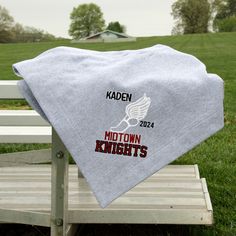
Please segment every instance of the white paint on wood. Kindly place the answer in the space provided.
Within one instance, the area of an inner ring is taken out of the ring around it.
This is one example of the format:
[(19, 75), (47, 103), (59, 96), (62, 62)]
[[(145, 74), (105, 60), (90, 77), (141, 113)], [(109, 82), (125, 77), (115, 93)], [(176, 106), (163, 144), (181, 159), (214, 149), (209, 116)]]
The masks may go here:
[[(212, 224), (213, 220), (212, 211), (209, 207), (207, 201), (210, 201), (207, 189), (204, 180), (197, 179), (197, 174), (194, 179), (191, 173), (196, 173), (195, 166), (168, 166), (161, 170), (162, 174), (172, 175), (173, 178), (166, 178), (159, 175), (154, 175), (132, 189), (116, 200), (108, 207), (104, 209), (100, 208), (85, 180), (77, 178), (77, 168), (74, 164), (70, 166), (69, 191), (69, 223), (144, 223), (183, 224)], [(51, 190), (50, 185), (50, 165), (36, 165), (31, 167), (14, 167), (0, 168), (0, 200), (0, 208), (4, 206), (10, 209), (46, 212), (50, 212), (50, 194)], [(177, 176), (180, 174), (179, 169), (189, 173), (190, 177), (183, 176), (182, 178), (178, 179), (174, 177), (175, 172)], [(12, 175), (11, 179), (4, 179), (4, 174), (8, 177)]]
[[(0, 167), (3, 166), (12, 165), (16, 166), (20, 165), (35, 164), (46, 163), (50, 163), (51, 161), (51, 149), (43, 149), (39, 150), (27, 151), (22, 152), (18, 152), (10, 153), (0, 154)], [(7, 176), (2, 173), (4, 177), (5, 176), (6, 177)], [(21, 174), (22, 177), (23, 173), (23, 171)], [(12, 176), (8, 177), (11, 178)], [(1, 179), (1, 174), (0, 177)]]
[(197, 179), (200, 179), (200, 175), (198, 165), (196, 164), (194, 165), (195, 175)]
[(1, 126), (0, 129), (0, 143), (51, 143), (51, 127), (30, 126), (29, 127), (25, 126)]
[[(66, 234), (68, 223), (68, 183), (68, 153), (63, 143), (58, 135), (54, 129), (52, 131), (52, 137), (53, 141), (52, 146), (52, 155), (51, 184), (51, 236), (66, 236)], [(38, 202), (43, 204), (43, 202), (38, 199)], [(26, 202), (31, 202), (28, 198)]]
[(9, 209), (0, 209), (0, 222), (9, 223), (15, 223), (26, 224), (44, 226), (49, 227), (50, 225), (50, 214), (47, 213), (37, 212), (22, 211)]
[[(163, 173), (178, 174), (182, 174), (179, 172), (190, 173), (195, 173), (195, 170), (193, 165), (182, 166), (176, 165), (170, 165), (166, 166), (155, 174), (151, 176), (154, 176)], [(39, 171), (43, 171), (46, 173), (51, 174), (47, 171), (50, 170), (51, 170), (51, 165), (42, 165), (44, 166), (38, 165), (34, 165), (29, 168), (30, 167), (19, 167), (21, 168), (9, 167), (10, 168), (5, 167), (1, 169), (0, 173), (1, 175), (2, 171), (9, 172), (14, 171), (12, 170), (17, 171), (22, 172), (22, 173), (26, 171), (30, 173), (30, 172)], [(69, 165), (70, 173), (74, 173), (76, 176), (77, 169), (77, 165)]]
[(196, 210), (190, 209), (192, 210), (182, 209), (161, 209), (157, 210), (153, 209), (141, 210), (132, 210), (128, 209), (118, 210), (106, 210), (102, 211), (98, 209), (96, 210), (89, 210), (84, 209), (84, 210), (73, 211), (69, 211), (69, 222), (72, 223), (111, 223), (118, 224), (116, 223), (131, 224), (179, 224), (212, 225), (212, 214), (204, 210), (200, 211), (201, 210)]
[(23, 98), (18, 89), (17, 84), (17, 80), (0, 80), (0, 99), (23, 99)]
[(204, 178), (201, 179), (202, 183), (202, 186), (205, 197), (205, 201), (206, 201), (207, 208), (209, 211), (213, 211), (212, 203), (211, 202), (210, 197), (207, 186), (206, 179)]
[(0, 110), (0, 126), (50, 126), (50, 124), (43, 119), (35, 110)]

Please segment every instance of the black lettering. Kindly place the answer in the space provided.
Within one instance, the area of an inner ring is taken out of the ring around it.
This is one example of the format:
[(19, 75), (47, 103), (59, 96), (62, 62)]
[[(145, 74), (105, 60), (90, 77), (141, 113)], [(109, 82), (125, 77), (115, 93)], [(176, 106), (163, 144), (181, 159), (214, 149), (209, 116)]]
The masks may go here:
[(127, 93), (122, 93), (122, 101), (127, 101)]
[(133, 155), (133, 156), (137, 157), (138, 155), (138, 150), (140, 149), (140, 145), (133, 145), (134, 150), (135, 148)]
[(107, 142), (106, 140), (105, 144), (104, 153), (109, 153), (110, 154), (112, 152), (113, 142)]
[(110, 94), (111, 96), (111, 91), (107, 91), (106, 98), (107, 100), (108, 98), (111, 99)]
[(140, 152), (140, 156), (141, 158), (145, 158), (147, 155), (147, 151), (148, 147), (146, 146), (141, 146)]
[(117, 152), (117, 143), (113, 142), (113, 147), (112, 154), (116, 154)]
[(115, 92), (112, 92), (112, 95), (110, 99), (116, 99)]
[(124, 144), (122, 143), (118, 143), (117, 146), (117, 155), (122, 155), (123, 153), (123, 148)]
[(127, 94), (127, 99), (125, 100), (131, 102), (132, 94)]
[(102, 145), (104, 144), (104, 141), (98, 140), (96, 140), (96, 145), (95, 152), (104, 152)]
[(122, 95), (120, 92), (117, 92), (116, 95), (116, 100), (120, 100)]
[(132, 155), (132, 151), (133, 145), (131, 144), (124, 144), (124, 148), (123, 155), (130, 156)]
[(111, 99), (118, 100), (127, 101), (131, 102), (132, 96), (132, 94), (119, 92), (109, 91), (107, 91), (106, 95), (106, 99)]

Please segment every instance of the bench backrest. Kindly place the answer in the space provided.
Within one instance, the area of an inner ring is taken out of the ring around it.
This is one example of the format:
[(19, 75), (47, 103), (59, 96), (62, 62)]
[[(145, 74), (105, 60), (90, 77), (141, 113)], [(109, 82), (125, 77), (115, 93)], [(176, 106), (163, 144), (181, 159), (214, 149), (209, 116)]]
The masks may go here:
[[(32, 110), (0, 110), (0, 143), (51, 143), (51, 127), (36, 111)], [(17, 81), (10, 80), (6, 81), (0, 80), (0, 100), (13, 99), (25, 99), (21, 95), (18, 89), (17, 85)]]
[[(51, 158), (52, 165), (51, 174), (51, 235), (60, 236), (65, 235), (66, 230), (66, 226), (68, 206), (68, 153), (63, 143), (60, 139), (55, 130), (50, 127), (49, 124), (42, 119), (39, 114), (32, 110), (0, 110), (0, 143), (48, 143), (52, 141)], [(23, 99), (17, 87), (17, 81), (0, 81), (0, 100), (5, 99)], [(58, 222), (63, 222), (60, 224), (56, 223)]]

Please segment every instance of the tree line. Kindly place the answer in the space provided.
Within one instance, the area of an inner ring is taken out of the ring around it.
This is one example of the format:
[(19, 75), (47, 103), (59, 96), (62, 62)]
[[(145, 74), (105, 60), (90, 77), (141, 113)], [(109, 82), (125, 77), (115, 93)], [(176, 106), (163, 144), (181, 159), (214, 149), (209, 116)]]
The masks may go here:
[[(205, 33), (210, 31), (221, 32), (229, 32), (236, 31), (236, 0), (176, 0), (172, 6), (172, 15), (175, 20), (175, 25), (172, 31), (172, 34), (182, 34)], [(126, 27), (117, 21), (111, 22), (106, 26), (102, 11), (100, 7), (93, 3), (88, 4), (82, 4), (77, 7), (74, 7), (70, 15), (71, 23), (69, 29), (69, 35), (77, 39), (86, 37), (106, 29), (122, 33), (126, 32)], [(0, 6), (0, 43), (11, 42), (32, 42), (57, 40), (57, 38), (53, 35), (34, 27), (23, 26), (15, 21), (6, 8)]]
[(210, 31), (221, 32), (229, 32), (236, 31), (236, 0), (177, 0), (172, 6), (172, 14), (175, 20), (176, 20), (175, 25), (172, 31), (172, 34), (185, 34), (202, 33), (206, 33)]
[(7, 9), (1, 6), (0, 7), (0, 43), (27, 42), (49, 41), (55, 40), (56, 38), (55, 36), (44, 31), (45, 30), (38, 29), (34, 27), (24, 26), (16, 22), (15, 22), (14, 18), (10, 15)]
[[(172, 31), (172, 34), (192, 34), (196, 33), (219, 32), (229, 32), (236, 31), (236, 0), (178, 0), (173, 3), (172, 8), (172, 15), (175, 20), (175, 25)], [(109, 29), (118, 32), (124, 32), (125, 28), (118, 22), (110, 22), (106, 28), (105, 24), (105, 20), (103, 18), (103, 14), (99, 6), (95, 4), (91, 3), (89, 4), (82, 4), (74, 8), (70, 16), (71, 22), (69, 33), (73, 38), (83, 38), (101, 31), (105, 29)]]

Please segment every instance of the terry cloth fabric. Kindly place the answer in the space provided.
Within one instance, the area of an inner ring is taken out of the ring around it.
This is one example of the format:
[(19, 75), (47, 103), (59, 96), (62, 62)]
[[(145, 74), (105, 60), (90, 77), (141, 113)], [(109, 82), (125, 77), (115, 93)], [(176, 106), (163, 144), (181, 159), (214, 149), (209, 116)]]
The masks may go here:
[(23, 95), (31, 106), (50, 122), (57, 132), (88, 182), (101, 207), (105, 207), (115, 199), (163, 167), (191, 149), (223, 127), (223, 80), (215, 74), (208, 74), (205, 65), (193, 56), (179, 52), (169, 47), (162, 45), (156, 45), (152, 47), (138, 50), (103, 52), (63, 47), (54, 48), (45, 52), (33, 59), (24, 61), (13, 65), (15, 73), (25, 79), (18, 82), (19, 87)]

